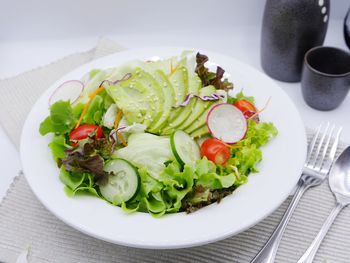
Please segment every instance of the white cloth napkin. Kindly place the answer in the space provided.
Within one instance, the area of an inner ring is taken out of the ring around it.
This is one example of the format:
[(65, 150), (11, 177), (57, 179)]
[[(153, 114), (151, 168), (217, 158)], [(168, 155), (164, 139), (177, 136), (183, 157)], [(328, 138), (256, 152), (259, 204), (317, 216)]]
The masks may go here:
[[(280, 220), (289, 202), (288, 198), (274, 213), (252, 228), (240, 234), (222, 241), (200, 247), (172, 250), (150, 250), (130, 248), (112, 244), (87, 236), (68, 226), (56, 218), (42, 206), (33, 194), (24, 177), (21, 173), (14, 181), (7, 194), (0, 205), (0, 262), (12, 263), (24, 249), (30, 247), (29, 262), (55, 262), (59, 263), (80, 262), (92, 263), (101, 262), (250, 262), (267, 240)], [(34, 102), (43, 91), (64, 74), (82, 64), (99, 57), (120, 51), (122, 47), (107, 39), (101, 39), (95, 48), (86, 52), (71, 55), (49, 65), (24, 73), (12, 78), (0, 80), (0, 88), (1, 92), (0, 101), (0, 123), (6, 131), (15, 145), (19, 147), (20, 132), (26, 116)], [(302, 199), (287, 228), (277, 255), (276, 262), (295, 262), (301, 256), (313, 239), (334, 205), (335, 201), (328, 187), (328, 182), (309, 190)], [(350, 262), (350, 209), (346, 208), (339, 216), (322, 244), (314, 262), (323, 262), (346, 263)], [(339, 148), (345, 148), (344, 144)]]

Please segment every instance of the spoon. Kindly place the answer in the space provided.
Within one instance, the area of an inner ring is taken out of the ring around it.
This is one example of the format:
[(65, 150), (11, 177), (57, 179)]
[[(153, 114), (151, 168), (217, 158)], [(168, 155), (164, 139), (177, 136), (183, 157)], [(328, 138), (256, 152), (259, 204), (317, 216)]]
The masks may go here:
[(336, 199), (336, 205), (330, 214), (316, 237), (308, 249), (304, 254), (299, 260), (298, 263), (310, 263), (312, 262), (321, 243), (330, 227), (341, 210), (345, 207), (350, 204), (350, 146), (348, 146), (341, 154), (334, 163), (329, 176), (329, 184), (330, 188), (334, 195)]

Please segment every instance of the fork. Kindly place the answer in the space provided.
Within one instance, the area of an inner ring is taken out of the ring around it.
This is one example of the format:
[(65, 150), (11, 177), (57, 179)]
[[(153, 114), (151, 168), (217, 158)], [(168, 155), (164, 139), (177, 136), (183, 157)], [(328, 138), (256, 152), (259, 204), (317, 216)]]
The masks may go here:
[[(285, 229), (297, 205), (305, 191), (310, 188), (321, 184), (326, 178), (334, 161), (336, 152), (338, 145), (342, 127), (337, 128), (333, 124), (331, 128), (328, 122), (324, 129), (322, 123), (318, 128), (310, 144), (309, 144), (307, 157), (303, 169), (302, 174), (297, 184), (297, 188), (292, 200), (287, 209), (281, 221), (265, 245), (251, 262), (252, 263), (270, 263), (274, 262), (275, 256)], [(331, 143), (333, 135), (334, 133), (335, 135), (333, 142)]]

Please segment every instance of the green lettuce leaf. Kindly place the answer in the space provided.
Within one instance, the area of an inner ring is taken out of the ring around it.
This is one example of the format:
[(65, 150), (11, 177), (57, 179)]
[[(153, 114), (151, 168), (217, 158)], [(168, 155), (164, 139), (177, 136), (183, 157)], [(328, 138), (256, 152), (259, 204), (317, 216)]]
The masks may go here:
[(233, 169), (229, 168), (225, 166), (217, 166), (205, 157), (198, 161), (196, 165), (194, 186), (190, 192), (185, 197), (182, 201), (182, 209), (189, 213), (195, 211), (204, 206), (206, 206), (215, 202), (219, 202), (224, 197), (232, 193), (237, 186), (237, 176)]
[(165, 202), (164, 201), (160, 192), (156, 193), (152, 193), (148, 198), (143, 198), (142, 202), (143, 201), (145, 205), (147, 210), (151, 215), (155, 217), (159, 217), (165, 214), (166, 210), (167, 207)]
[(213, 190), (225, 188), (227, 188), (233, 185), (236, 179), (235, 174), (231, 173), (227, 175), (219, 175), (214, 172), (213, 173), (209, 173), (205, 174), (198, 178), (197, 182), (196, 180), (196, 185), (201, 185), (206, 188)]
[(256, 145), (258, 148), (264, 145), (272, 138), (277, 136), (278, 132), (276, 128), (273, 124), (274, 123), (266, 122), (262, 122), (258, 123), (252, 120), (248, 120), (248, 128), (247, 133), (245, 139), (240, 142), (240, 144), (247, 145)]
[[(248, 130), (244, 140), (237, 143), (238, 148), (231, 150), (232, 157), (229, 161), (228, 164), (238, 168), (237, 169), (242, 176), (249, 176), (247, 175), (252, 172), (254, 173), (259, 171), (256, 166), (262, 159), (262, 153), (259, 148), (267, 143), (273, 137), (277, 136), (277, 130), (273, 124), (264, 122), (258, 123), (252, 120), (248, 120)], [(244, 177), (240, 181), (245, 181)]]
[(228, 161), (228, 164), (237, 167), (238, 170), (240, 174), (245, 175), (247, 175), (252, 172), (254, 173), (259, 171), (258, 170), (256, 166), (262, 159), (262, 155), (261, 150), (257, 149), (255, 145), (252, 145), (248, 146), (244, 146), (234, 153), (233, 157)]
[(82, 113), (84, 106), (84, 104), (83, 103), (79, 103), (75, 105), (72, 109), (73, 114), (76, 119), (78, 120), (80, 117)]
[(241, 99), (248, 101), (254, 105), (255, 105), (255, 100), (253, 96), (246, 96), (243, 92), (243, 90), (240, 91), (240, 92), (235, 95), (235, 97), (228, 96), (227, 101), (228, 103), (233, 104), (240, 100), (243, 100)]
[(61, 181), (65, 186), (65, 191), (68, 196), (72, 197), (76, 195), (77, 194), (88, 194), (100, 197), (95, 188), (94, 180), (92, 175), (88, 173), (77, 173), (69, 172), (64, 169), (64, 167), (61, 167), (60, 171), (59, 178)]
[(137, 170), (141, 179), (141, 184), (140, 195), (147, 198), (148, 197), (150, 193), (156, 193), (161, 191), (163, 187), (163, 184), (149, 175), (146, 168), (141, 168)]
[(159, 181), (164, 184), (164, 191), (163, 189), (165, 203), (166, 201), (168, 205), (167, 212), (178, 212), (182, 205), (181, 200), (191, 191), (194, 184), (194, 177), (195, 175), (194, 170), (191, 166), (185, 165), (181, 172), (181, 166), (175, 161), (167, 166), (160, 175)]
[(105, 110), (104, 107), (103, 101), (104, 101), (102, 96), (98, 95), (96, 95), (92, 100), (88, 109), (84, 117), (83, 118), (83, 123), (95, 124), (99, 124), (103, 115)]
[(55, 135), (52, 139), (52, 140), (49, 144), (53, 158), (56, 162), (60, 159), (64, 158), (65, 156), (65, 150), (69, 148), (71, 148), (71, 146), (66, 143), (66, 139), (64, 135)]
[(135, 166), (139, 168), (144, 167), (146, 168), (149, 175), (156, 179), (158, 178), (160, 173), (164, 170), (165, 166), (164, 163), (170, 160), (174, 160), (174, 156), (170, 146), (170, 141), (169, 137), (161, 136), (157, 136), (152, 134), (146, 133), (132, 133), (128, 138), (128, 144), (126, 147), (116, 150), (113, 154), (115, 157), (124, 159), (130, 162)]
[(86, 174), (84, 173), (77, 173), (69, 172), (63, 167), (61, 167), (59, 177), (62, 183), (69, 187), (70, 189), (74, 191), (76, 189), (84, 182)]
[(78, 119), (74, 116), (72, 108), (69, 101), (59, 101), (55, 103), (50, 107), (50, 114), (40, 125), (39, 131), (42, 136), (48, 133), (65, 134), (71, 131)]
[(138, 171), (141, 181), (141, 186), (139, 191), (136, 197), (126, 203), (122, 203), (122, 209), (126, 212), (130, 213), (132, 212), (139, 211), (148, 212), (152, 214), (153, 216), (158, 217), (164, 214), (166, 207), (165, 202), (162, 198), (161, 191), (164, 185), (149, 175), (146, 168), (142, 168), (138, 169)]
[(181, 166), (175, 160), (167, 166), (159, 176), (158, 180), (149, 175), (146, 169), (144, 168), (139, 169), (139, 173), (141, 180), (141, 187), (139, 192), (136, 197), (132, 200), (122, 204), (122, 209), (127, 212), (142, 211), (150, 213), (153, 217), (159, 217), (166, 213), (171, 213), (178, 212), (182, 206), (182, 201), (186, 195), (190, 192), (193, 186), (195, 173), (193, 168), (186, 165), (182, 171)]
[(233, 173), (228, 173), (228, 174), (223, 171), (218, 174), (217, 172), (218, 170), (215, 164), (207, 159), (206, 157), (205, 157), (198, 161), (197, 162), (196, 169), (197, 179), (195, 184), (200, 185), (206, 188), (213, 190), (231, 187), (234, 183), (236, 179), (235, 174)]

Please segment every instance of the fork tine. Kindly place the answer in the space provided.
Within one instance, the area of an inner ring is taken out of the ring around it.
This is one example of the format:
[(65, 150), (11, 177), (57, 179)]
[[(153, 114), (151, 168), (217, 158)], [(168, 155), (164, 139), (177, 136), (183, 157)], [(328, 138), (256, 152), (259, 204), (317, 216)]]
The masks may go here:
[(322, 154), (318, 160), (318, 161), (315, 166), (315, 168), (320, 170), (324, 161), (326, 155), (329, 149), (329, 145), (332, 138), (333, 132), (335, 128), (335, 125), (333, 124), (329, 133), (328, 133), (326, 141), (324, 147), (323, 145), (323, 149)]
[(316, 162), (318, 158), (321, 148), (322, 148), (325, 137), (328, 131), (329, 126), (329, 122), (328, 121), (326, 127), (324, 131), (317, 147), (316, 153), (313, 156), (313, 160), (308, 164), (312, 167), (315, 167)]
[(311, 156), (314, 150), (315, 144), (316, 146), (316, 142), (320, 133), (320, 132), (321, 129), (322, 125), (321, 123), (317, 129), (316, 133), (315, 133), (311, 142), (309, 146), (309, 148), (307, 156), (307, 162), (308, 164), (311, 158)]
[(326, 162), (323, 164), (322, 169), (328, 173), (332, 165), (335, 158), (335, 155), (338, 147), (340, 135), (342, 131), (343, 128), (341, 127), (340, 126), (337, 132), (332, 146), (328, 157)]

